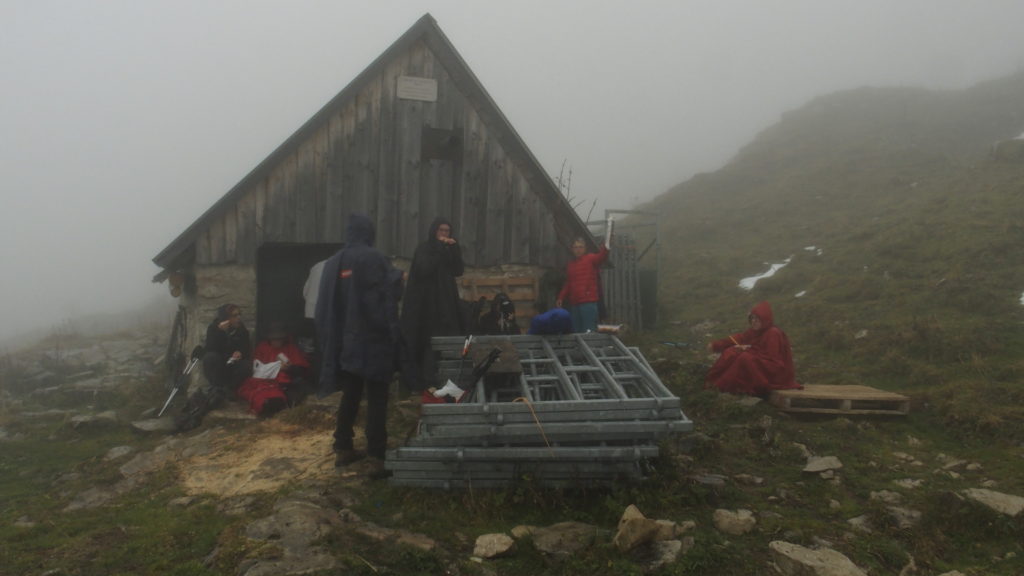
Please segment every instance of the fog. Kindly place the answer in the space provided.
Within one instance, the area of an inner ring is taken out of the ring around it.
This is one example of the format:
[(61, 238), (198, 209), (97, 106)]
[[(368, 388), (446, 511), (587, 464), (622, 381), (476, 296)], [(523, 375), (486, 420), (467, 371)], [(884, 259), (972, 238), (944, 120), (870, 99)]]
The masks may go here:
[(0, 339), (33, 328), (47, 328), (84, 313), (131, 308), (167, 295), (166, 286), (150, 283), (157, 270), (151, 259), (371, 62), (425, 13), (429, 11), (550, 175), (557, 176), (563, 165), (572, 168), (572, 196), (584, 204), (580, 209), (629, 208), (700, 172), (717, 169), (760, 131), (817, 95), (867, 85), (902, 85), (959, 89), (1024, 67), (1024, 2), (927, 0), (737, 2), (447, 1), (424, 2), (124, 0), (80, 1), (0, 0), (0, 191), (0, 264), (3, 268)]

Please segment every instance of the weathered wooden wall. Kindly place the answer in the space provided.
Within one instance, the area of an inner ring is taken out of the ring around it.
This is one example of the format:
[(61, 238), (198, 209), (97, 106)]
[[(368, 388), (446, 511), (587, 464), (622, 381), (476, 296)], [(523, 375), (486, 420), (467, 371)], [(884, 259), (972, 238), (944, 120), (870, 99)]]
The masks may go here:
[[(448, 216), (463, 247), (464, 258), (468, 266), (491, 266), (501, 264), (558, 265), (565, 251), (556, 244), (555, 220), (535, 186), (544, 185), (508, 152), (429, 47), (421, 40), (362, 84), (360, 90), (303, 141), (243, 193), (240, 200), (226, 207), (195, 240), (197, 265), (254, 264), (258, 247), (265, 242), (330, 243), (344, 241), (344, 228), (348, 214), (356, 210), (370, 214), (377, 224), (377, 245), (387, 254), (409, 259), (435, 216)], [(461, 152), (451, 159), (422, 159), (421, 136), (424, 127), (452, 130), (461, 138)], [(439, 93), (435, 103), (397, 98), (397, 78), (402, 75), (436, 79)]]

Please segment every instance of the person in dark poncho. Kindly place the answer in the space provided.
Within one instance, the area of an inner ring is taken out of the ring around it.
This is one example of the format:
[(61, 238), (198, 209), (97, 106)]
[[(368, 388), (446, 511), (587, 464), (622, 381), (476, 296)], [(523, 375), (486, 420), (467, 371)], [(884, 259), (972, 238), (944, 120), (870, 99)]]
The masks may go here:
[(708, 351), (721, 354), (706, 376), (707, 383), (725, 392), (758, 396), (766, 396), (773, 390), (803, 388), (796, 382), (790, 344), (784, 332), (775, 325), (772, 311), (768, 302), (761, 302), (752, 308), (748, 316), (749, 327), (746, 331), (709, 343)]
[(241, 319), (241, 309), (235, 304), (223, 304), (217, 311), (216, 318), (207, 326), (205, 345), (205, 353), (202, 363), (204, 375), (211, 386), (213, 395), (218, 400), (232, 396), (237, 388), (251, 373), (251, 343), (249, 333)]
[(479, 324), (480, 333), (486, 335), (518, 335), (522, 332), (516, 320), (515, 306), (507, 294), (499, 292), (491, 302), (489, 311), (480, 317)]
[[(336, 454), (335, 466), (345, 466), (360, 459), (367, 454), (374, 459), (374, 470), (370, 475), (384, 475), (384, 462), (387, 440), (386, 418), (389, 382), (394, 374), (399, 333), (398, 327), (397, 306), (401, 288), (401, 273), (393, 268), (385, 256), (374, 247), (375, 229), (368, 216), (353, 213), (349, 218), (345, 246), (324, 264), (315, 316), (316, 333), (323, 352), (319, 381), (321, 397), (332, 393), (340, 383), (343, 394), (339, 408), (333, 448)], [(366, 454), (355, 450), (353, 444), (353, 427), (364, 390), (367, 396)]]
[(456, 336), (465, 334), (465, 325), (456, 280), (465, 271), (460, 246), (453, 236), (451, 223), (445, 218), (437, 218), (430, 226), (427, 239), (417, 247), (410, 268), (401, 318), (401, 331), (410, 356), (403, 367), (404, 384), (412, 391), (420, 391), (432, 385), (435, 368), (430, 347), (430, 337), (435, 336)]

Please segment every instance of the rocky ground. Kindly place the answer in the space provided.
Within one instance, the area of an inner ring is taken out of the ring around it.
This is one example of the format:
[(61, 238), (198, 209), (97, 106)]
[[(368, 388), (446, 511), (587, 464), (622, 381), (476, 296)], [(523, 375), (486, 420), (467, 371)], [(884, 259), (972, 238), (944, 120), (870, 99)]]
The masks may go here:
[[(57, 422), (81, 434), (118, 427), (133, 427), (139, 440), (110, 448), (102, 458), (106, 467), (118, 470), (115, 479), (64, 494), (63, 513), (72, 514), (114, 505), (161, 473), (179, 484), (183, 495), (167, 502), (175, 510), (213, 503), (221, 513), (246, 519), (240, 530), (248, 542), (273, 545), (274, 554), (241, 555), (232, 572), (244, 575), (331, 573), (342, 569), (335, 549), (323, 544), (330, 534), (342, 532), (390, 545), (409, 546), (426, 553), (438, 552), (438, 535), (417, 533), (361, 518), (354, 508), (374, 482), (361, 463), (335, 470), (330, 437), (337, 397), (315, 400), (270, 419), (255, 419), (237, 402), (211, 413), (200, 428), (187, 434), (172, 435), (169, 417), (153, 417), (165, 393), (160, 340), (144, 334), (126, 334), (87, 341), (52, 342), (6, 357), (2, 372), (0, 445), (22, 442)], [(768, 544), (771, 570), (781, 574), (850, 575), (868, 574), (827, 538), (808, 538), (798, 530), (785, 530), (781, 508), (804, 483), (842, 486), (849, 462), (834, 454), (817, 454), (803, 442), (788, 442), (786, 449), (798, 453), (802, 481), (796, 486), (781, 487), (759, 507), (713, 507), (686, 517), (658, 518), (660, 510), (626, 506), (616, 527), (581, 522), (568, 513), (563, 520), (542, 526), (523, 525), (470, 538), (449, 571), (499, 573), (500, 559), (514, 557), (524, 545), (554, 559), (584, 554), (595, 547), (611, 545), (642, 571), (669, 570), (712, 530), (716, 539), (742, 538), (772, 525)], [(923, 515), (909, 502), (935, 478), (962, 482), (954, 496), (1012, 519), (1024, 513), (1024, 498), (999, 491), (1000, 479), (987, 474), (983, 463), (955, 455), (931, 452), (910, 436), (903, 446), (871, 465), (905, 473), (888, 488), (870, 491), (871, 505), (888, 513), (887, 523), (912, 531)], [(726, 473), (708, 469), (693, 454), (673, 454), (682, 485), (714, 490), (724, 486), (763, 487), (767, 479), (752, 473)], [(877, 516), (862, 512), (843, 518), (842, 538), (852, 540), (879, 529)], [(773, 437), (777, 423), (769, 416), (741, 426), (748, 436)], [(414, 419), (418, 403), (409, 398), (395, 402), (395, 417)], [(17, 529), (31, 530), (41, 519), (15, 514)], [(900, 574), (940, 574), (918, 569), (910, 555)], [(206, 566), (223, 565), (220, 548), (209, 551)], [(849, 506), (831, 498), (823, 506), (841, 515)], [(995, 560), (1016, 566), (1018, 550), (1011, 549)], [(738, 398), (736, 410), (757, 410), (757, 402)], [(698, 445), (717, 441), (698, 432), (690, 441)], [(71, 465), (57, 485), (76, 474)], [(254, 516), (254, 511), (265, 510), (268, 497), (270, 514)], [(363, 560), (374, 573), (383, 568)]]

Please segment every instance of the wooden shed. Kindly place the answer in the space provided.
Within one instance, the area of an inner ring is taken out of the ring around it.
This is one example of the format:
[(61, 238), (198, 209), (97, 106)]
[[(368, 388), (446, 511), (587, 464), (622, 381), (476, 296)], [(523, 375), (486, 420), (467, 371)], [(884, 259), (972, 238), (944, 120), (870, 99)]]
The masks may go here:
[(271, 320), (282, 320), (297, 326), (303, 315), (302, 290), (309, 268), (341, 247), (349, 212), (367, 212), (377, 225), (377, 246), (400, 265), (411, 258), (418, 243), (425, 239), (430, 222), (438, 215), (449, 217), (462, 247), (469, 278), (530, 277), (535, 288), (546, 270), (562, 270), (573, 237), (590, 237), (583, 223), (433, 19), (428, 13), (152, 260), (161, 269), (153, 281), (170, 280), (172, 294), (182, 298), (176, 333), (183, 347), (202, 341), (204, 330), (218, 306), (228, 301), (242, 305), (247, 323), (258, 332)]

